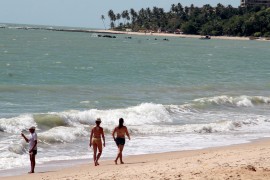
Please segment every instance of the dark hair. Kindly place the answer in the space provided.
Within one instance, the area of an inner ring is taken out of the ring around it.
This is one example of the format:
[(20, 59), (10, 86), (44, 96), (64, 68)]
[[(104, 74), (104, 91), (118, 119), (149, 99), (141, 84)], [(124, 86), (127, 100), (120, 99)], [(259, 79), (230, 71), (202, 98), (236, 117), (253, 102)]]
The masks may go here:
[(118, 127), (119, 129), (123, 127), (124, 121), (124, 119), (122, 118), (119, 119), (119, 123)]

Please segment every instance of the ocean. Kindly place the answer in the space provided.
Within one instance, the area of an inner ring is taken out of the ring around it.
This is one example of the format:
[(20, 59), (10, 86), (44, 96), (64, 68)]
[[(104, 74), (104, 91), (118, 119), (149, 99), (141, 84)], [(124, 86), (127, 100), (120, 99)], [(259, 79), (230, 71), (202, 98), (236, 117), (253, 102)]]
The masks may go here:
[(190, 150), (244, 143), (260, 138), (269, 137), (270, 123), (270, 79), (269, 42), (226, 40), (201, 40), (193, 38), (168, 37), (169, 41), (164, 41), (162, 37), (148, 36), (116, 35), (116, 38), (105, 38), (93, 33), (48, 31), (42, 29), (32, 30), (19, 29), (20, 25), (13, 25), (7, 24), (4, 28), (0, 28), (0, 171), (29, 166), (27, 145), (19, 134), (32, 126), (37, 126), (38, 142), (37, 164), (41, 164), (52, 161), (88, 159), (92, 163), (92, 151), (89, 147), (89, 135), (90, 129), (94, 124), (96, 118), (100, 117), (106, 134), (106, 145), (101, 159), (111, 159), (116, 156), (117, 148), (110, 133), (118, 123), (118, 119), (123, 117), (131, 135), (131, 140), (125, 144), (124, 156), (174, 151)]

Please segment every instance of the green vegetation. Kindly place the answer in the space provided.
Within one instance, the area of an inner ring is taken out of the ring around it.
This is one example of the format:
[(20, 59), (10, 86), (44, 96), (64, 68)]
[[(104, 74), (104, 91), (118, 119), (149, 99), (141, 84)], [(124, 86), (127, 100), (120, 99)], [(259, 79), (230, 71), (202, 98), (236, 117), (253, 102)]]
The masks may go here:
[(177, 33), (182, 32), (186, 34), (192, 34), (211, 35), (218, 36), (222, 35), (233, 36), (261, 36), (270, 37), (270, 8), (262, 7), (241, 7), (235, 8), (230, 5), (226, 6), (218, 3), (215, 8), (208, 4), (201, 7), (195, 7), (194, 5), (184, 7), (179, 3), (176, 5), (172, 4), (169, 12), (165, 12), (163, 8), (157, 8), (157, 7), (142, 9), (137, 12), (133, 9), (125, 10), (121, 13), (115, 14), (112, 9), (108, 13), (111, 29), (122, 31), (129, 29), (136, 32), (139, 31)]

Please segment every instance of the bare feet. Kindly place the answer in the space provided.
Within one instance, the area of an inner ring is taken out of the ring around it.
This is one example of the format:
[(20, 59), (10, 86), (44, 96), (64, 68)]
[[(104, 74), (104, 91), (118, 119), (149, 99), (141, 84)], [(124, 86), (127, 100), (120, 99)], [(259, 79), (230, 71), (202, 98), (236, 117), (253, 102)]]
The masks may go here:
[(121, 163), (122, 164), (124, 164), (123, 160)]
[(31, 171), (29, 172), (27, 173), (30, 174), (34, 173), (35, 172)]
[(98, 166), (100, 164), (97, 162), (95, 162), (95, 166)]
[(117, 161), (116, 160), (114, 161), (117, 166)]

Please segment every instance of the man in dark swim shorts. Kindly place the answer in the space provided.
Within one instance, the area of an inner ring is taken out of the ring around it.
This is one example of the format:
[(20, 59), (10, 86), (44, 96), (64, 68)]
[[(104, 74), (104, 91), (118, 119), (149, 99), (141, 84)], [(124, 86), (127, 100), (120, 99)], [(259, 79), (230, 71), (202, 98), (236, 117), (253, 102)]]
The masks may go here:
[(115, 139), (115, 141), (118, 147), (120, 145), (125, 145), (125, 138), (116, 137), (118, 138)]
[[(122, 153), (125, 143), (125, 135), (130, 139), (129, 133), (127, 127), (123, 125), (124, 121), (123, 118), (120, 118), (119, 121), (119, 125), (116, 127), (115, 128), (112, 134), (113, 138), (116, 143), (118, 147), (118, 152), (117, 156), (115, 160), (115, 164), (117, 164), (118, 159), (120, 158), (120, 163), (123, 164), (124, 164), (123, 160), (122, 159)], [(115, 138), (115, 134), (116, 132), (116, 136)]]

